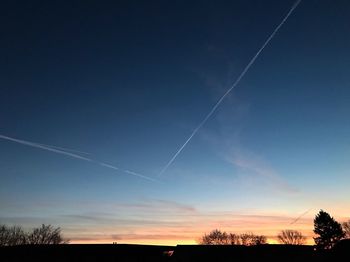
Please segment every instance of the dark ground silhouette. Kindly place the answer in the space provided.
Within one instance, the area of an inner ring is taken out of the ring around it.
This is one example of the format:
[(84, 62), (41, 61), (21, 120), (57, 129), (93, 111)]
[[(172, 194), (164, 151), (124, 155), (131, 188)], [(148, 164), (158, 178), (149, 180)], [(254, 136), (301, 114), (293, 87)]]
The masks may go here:
[[(201, 245), (179, 245), (175, 247), (167, 246), (132, 245), (120, 244), (109, 244), (101, 245), (97, 244), (89, 245), (72, 244), (68, 245), (31, 245), (0, 247), (0, 261), (6, 262), (21, 261), (85, 261), (89, 262), (96, 261), (116, 261), (120, 262), (129, 261), (151, 261), (155, 262), (160, 261), (182, 262), (193, 261), (210, 261), (215, 262), (226, 261), (236, 261), (240, 262), (253, 261), (284, 261), (288, 262), (297, 261), (315, 262), (330, 261), (340, 261), (344, 255), (346, 255), (350, 249), (350, 240), (343, 240), (336, 245), (332, 250), (320, 252), (321, 251), (315, 251), (313, 246), (289, 245), (275, 245), (241, 246), (223, 245), (217, 246), (213, 245), (209, 246)], [(173, 250), (174, 252), (172, 256), (168, 256), (166, 253)]]

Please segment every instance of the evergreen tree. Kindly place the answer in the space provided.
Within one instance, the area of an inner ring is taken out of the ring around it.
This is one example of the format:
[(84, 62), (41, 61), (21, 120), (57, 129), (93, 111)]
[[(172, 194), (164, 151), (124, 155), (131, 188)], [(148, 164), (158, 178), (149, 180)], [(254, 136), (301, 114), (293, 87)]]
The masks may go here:
[(322, 210), (320, 210), (320, 211), (316, 216), (314, 220), (314, 233), (318, 235), (319, 236), (314, 238), (316, 245), (317, 249), (321, 250), (322, 249), (330, 249), (345, 236), (345, 234), (340, 223), (339, 223), (332, 217), (326, 212)]

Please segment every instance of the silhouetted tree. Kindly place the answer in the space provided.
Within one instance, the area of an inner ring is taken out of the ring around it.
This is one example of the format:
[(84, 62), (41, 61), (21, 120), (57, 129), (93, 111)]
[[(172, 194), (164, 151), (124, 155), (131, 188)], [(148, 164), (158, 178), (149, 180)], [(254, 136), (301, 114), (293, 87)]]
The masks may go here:
[(27, 243), (30, 244), (63, 244), (69, 242), (65, 240), (64, 240), (61, 234), (61, 230), (59, 227), (55, 228), (50, 225), (46, 225), (42, 224), (43, 225), (39, 228), (34, 228), (32, 232), (28, 235), (27, 239)]
[(6, 225), (0, 225), (0, 246), (11, 246), (29, 244), (59, 244), (68, 243), (68, 241), (63, 239), (60, 228), (55, 228), (50, 225), (43, 225), (39, 228), (35, 228), (30, 232), (24, 232), (20, 226), (7, 227)]
[(267, 240), (265, 236), (261, 235), (256, 235), (252, 233), (246, 233), (238, 235), (233, 233), (227, 233), (216, 229), (207, 234), (204, 235), (199, 242), (200, 244), (207, 245), (243, 245), (250, 246), (255, 245), (266, 244)]
[(248, 233), (244, 233), (240, 235), (240, 240), (242, 245), (249, 245), (250, 243), (251, 235)]
[(6, 246), (21, 245), (26, 244), (26, 235), (20, 226), (16, 226), (8, 227), (5, 225), (1, 225), (0, 228), (0, 246)]
[(216, 229), (207, 234), (205, 234), (202, 238), (201, 237), (200, 244), (207, 245), (225, 245), (229, 244), (229, 239), (228, 234), (217, 229)]
[(302, 235), (302, 233), (296, 230), (282, 230), (277, 236), (279, 242), (283, 244), (297, 245), (301, 245), (305, 244), (306, 238), (306, 237)]
[(250, 246), (255, 245), (266, 244), (267, 241), (266, 236), (260, 235), (256, 235), (252, 233), (245, 233), (240, 235), (241, 244), (243, 245)]
[(229, 236), (229, 244), (234, 245), (240, 245), (241, 243), (240, 239), (240, 235), (234, 234), (235, 233), (230, 233)]
[(349, 221), (343, 223), (342, 226), (343, 230), (345, 234), (345, 237), (348, 239), (350, 239), (350, 220), (347, 220)]
[(259, 245), (266, 244), (267, 242), (267, 240), (266, 236), (262, 235), (255, 235), (254, 242), (253, 240), (254, 245)]
[(314, 220), (314, 233), (320, 236), (314, 238), (316, 245), (317, 249), (329, 249), (331, 248), (345, 236), (345, 234), (343, 230), (341, 225), (332, 217), (326, 212), (322, 210), (320, 210), (320, 211), (316, 216)]
[(8, 230), (6, 226), (4, 225), (0, 225), (0, 246), (5, 246), (7, 244), (8, 240)]

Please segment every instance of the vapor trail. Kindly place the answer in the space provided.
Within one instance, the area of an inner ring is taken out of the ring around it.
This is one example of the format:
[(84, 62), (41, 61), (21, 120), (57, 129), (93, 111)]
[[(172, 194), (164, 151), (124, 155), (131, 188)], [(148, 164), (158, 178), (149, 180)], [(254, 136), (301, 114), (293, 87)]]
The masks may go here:
[(149, 177), (135, 172), (129, 170), (125, 170), (115, 166), (102, 162), (96, 162), (102, 166), (112, 169), (120, 171), (137, 177), (145, 179), (150, 181), (159, 183), (160, 181)]
[(76, 153), (86, 155), (91, 155), (90, 153), (82, 151), (69, 148), (61, 147), (50, 145), (38, 143), (35, 143), (42, 146), (43, 146), (52, 148), (61, 150), (63, 151)]
[(3, 139), (18, 143), (29, 146), (45, 150), (60, 154), (62, 154), (70, 157), (79, 159), (91, 162), (93, 162), (93, 160), (76, 154), (59, 149), (55, 149), (58, 147), (49, 146), (41, 144), (23, 140), (10, 137), (2, 135), (0, 135), (0, 138)]
[[(2, 139), (14, 142), (32, 147), (41, 149), (68, 156), (74, 158), (94, 163), (112, 169), (117, 170), (124, 173), (148, 180), (154, 182), (159, 182), (159, 181), (149, 177), (129, 170), (125, 170), (112, 165), (111, 165), (85, 157), (81, 156), (80, 155), (62, 150), (64, 148), (54, 146), (41, 144), (24, 140), (19, 139), (2, 135), (0, 133), (0, 139)], [(80, 152), (80, 151), (75, 150), (71, 150), (71, 151)]]
[(304, 216), (312, 210), (310, 209), (309, 209), (303, 213), (290, 223), (290, 225), (294, 224), (298, 221)]
[(208, 120), (216, 110), (228, 94), (236, 87), (247, 72), (254, 63), (260, 54), (269, 43), (275, 35), (287, 20), (289, 17), (297, 7), (302, 0), (297, 0), (293, 5), (289, 11), (279, 24), (270, 35), (254, 56), (252, 58), (241, 73), (236, 80), (232, 85), (216, 103), (206, 116), (194, 130), (184, 143), (177, 151), (164, 167), (159, 174), (160, 177), (169, 167), (175, 160), (185, 147), (202, 127)]

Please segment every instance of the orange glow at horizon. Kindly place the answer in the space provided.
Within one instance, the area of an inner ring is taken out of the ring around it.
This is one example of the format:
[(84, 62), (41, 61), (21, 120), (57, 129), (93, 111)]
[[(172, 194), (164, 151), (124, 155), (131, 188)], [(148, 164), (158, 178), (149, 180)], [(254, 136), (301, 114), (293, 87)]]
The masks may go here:
[[(202, 236), (209, 233), (215, 229), (235, 234), (250, 233), (266, 236), (268, 244), (279, 244), (277, 236), (282, 230), (296, 230), (301, 232), (306, 238), (305, 245), (314, 245), (313, 220), (315, 214), (309, 214), (300, 218), (294, 224), (295, 217), (276, 213), (261, 213), (257, 215), (247, 214), (240, 214), (228, 212), (215, 212), (209, 213), (189, 212), (191, 213), (180, 217), (165, 218), (164, 220), (159, 220), (159, 224), (155, 221), (151, 223), (132, 224), (125, 226), (120, 226), (116, 224), (109, 224), (102, 225), (97, 223), (87, 229), (86, 227), (76, 228), (70, 235), (68, 231), (66, 235), (72, 244), (111, 244), (116, 241), (119, 244), (167, 245), (171, 246), (182, 245), (193, 245), (197, 244)], [(338, 221), (342, 222), (347, 220), (346, 216), (338, 216)]]
[[(178, 233), (173, 236), (169, 233), (170, 229), (168, 228), (139, 229), (139, 235), (125, 235), (125, 238), (116, 239), (105, 237), (99, 237), (87, 239), (79, 239), (74, 240), (72, 236), (70, 243), (75, 244), (111, 244), (115, 242), (119, 244), (135, 244), (158, 245), (167, 245), (171, 246), (182, 245), (196, 245), (201, 237), (216, 228), (229, 233), (235, 233), (239, 234), (243, 233), (250, 232), (267, 236), (267, 244), (280, 244), (277, 239), (277, 235), (281, 230), (292, 229), (300, 231), (306, 238), (305, 245), (314, 245), (313, 234), (312, 230), (313, 226), (312, 224), (295, 226), (287, 228), (279, 227), (273, 221), (271, 224), (267, 224), (262, 225), (263, 229), (254, 228), (256, 230), (249, 230), (249, 227), (239, 229), (239, 230), (229, 227), (209, 227), (208, 225), (204, 227), (199, 227), (194, 230), (188, 230), (187, 228), (179, 229), (179, 231), (183, 231), (182, 237), (179, 237)], [(155, 232), (150, 238), (148, 235), (151, 231)]]
[[(199, 243), (195, 240), (187, 240), (181, 241), (168, 239), (163, 241), (160, 240), (156, 241), (152, 240), (147, 240), (123, 241), (117, 242), (119, 241), (112, 241), (109, 239), (98, 239), (100, 240), (79, 241), (70, 241), (71, 244), (113, 244), (113, 242), (117, 243), (118, 244), (130, 244), (151, 245), (171, 246), (182, 245), (198, 245)], [(277, 239), (272, 238), (268, 238), (267, 240), (267, 244), (280, 244)], [(313, 238), (307, 238), (305, 244), (306, 245), (314, 245), (314, 241)]]

